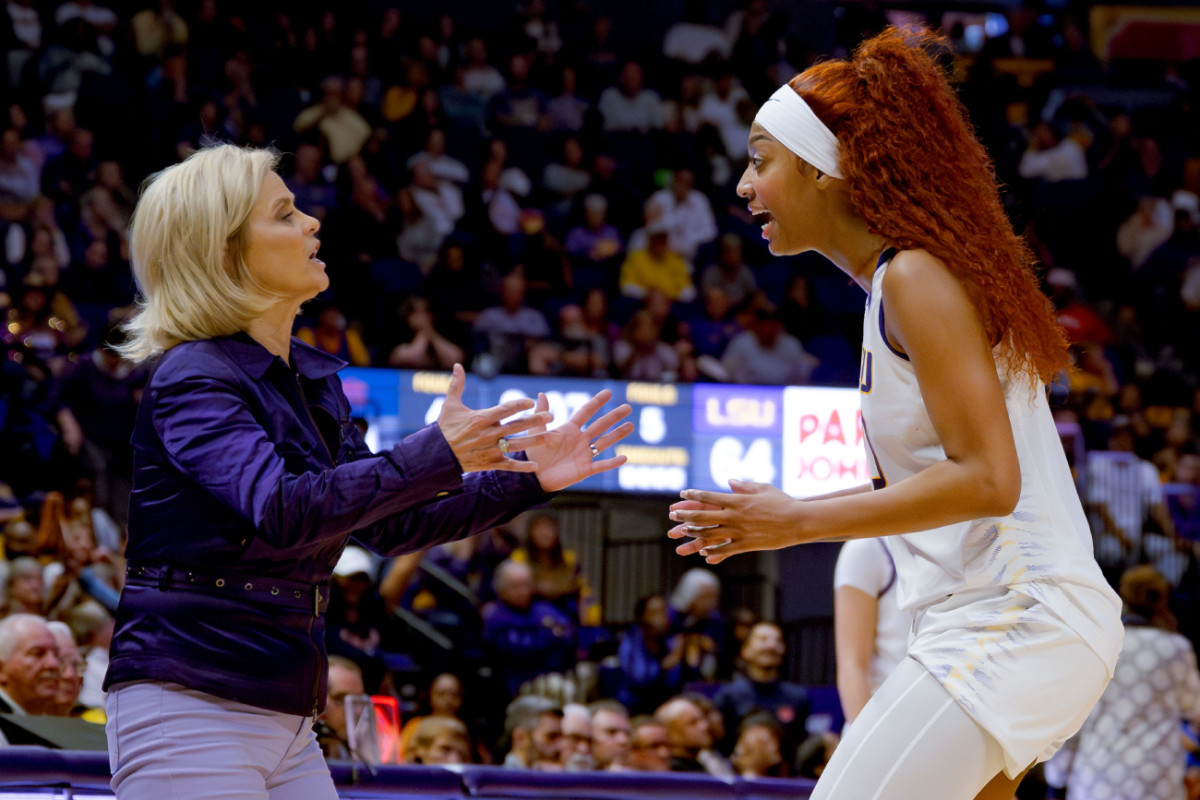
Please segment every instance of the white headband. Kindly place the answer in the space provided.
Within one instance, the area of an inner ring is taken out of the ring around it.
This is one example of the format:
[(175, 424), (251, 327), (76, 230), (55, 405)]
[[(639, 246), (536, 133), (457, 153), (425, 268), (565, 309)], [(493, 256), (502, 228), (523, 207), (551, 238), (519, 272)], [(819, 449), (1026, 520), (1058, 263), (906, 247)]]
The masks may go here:
[(788, 84), (783, 84), (760, 108), (754, 120), (790, 151), (826, 174), (839, 179), (844, 177), (839, 168), (839, 147), (837, 138), (821, 121), (796, 91)]

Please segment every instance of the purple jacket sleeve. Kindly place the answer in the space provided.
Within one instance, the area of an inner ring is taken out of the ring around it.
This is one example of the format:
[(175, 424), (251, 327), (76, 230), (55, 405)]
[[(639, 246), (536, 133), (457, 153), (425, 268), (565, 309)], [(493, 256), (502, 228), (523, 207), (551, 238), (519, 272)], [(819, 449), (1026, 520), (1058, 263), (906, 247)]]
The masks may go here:
[[(438, 498), (355, 533), (355, 538), (380, 555), (394, 556), (425, 549), (443, 543), (468, 537), (508, 521), (526, 509), (549, 501), (552, 495), (545, 493), (534, 474), (499, 471), (467, 474), (463, 479), (461, 489), (447, 493), (441, 491)], [(375, 458), (356, 431), (352, 430), (355, 457), (365, 459)]]
[(266, 542), (281, 548), (316, 539), (341, 537), (434, 499), (439, 493), (455, 491), (463, 486), (460, 466), (436, 425), (417, 431), (386, 452), (324, 470), (289, 475), (283, 459), (237, 387), (210, 377), (187, 377), (159, 388), (152, 417), (167, 457), (176, 468), (209, 491), (222, 502), (248, 519)]

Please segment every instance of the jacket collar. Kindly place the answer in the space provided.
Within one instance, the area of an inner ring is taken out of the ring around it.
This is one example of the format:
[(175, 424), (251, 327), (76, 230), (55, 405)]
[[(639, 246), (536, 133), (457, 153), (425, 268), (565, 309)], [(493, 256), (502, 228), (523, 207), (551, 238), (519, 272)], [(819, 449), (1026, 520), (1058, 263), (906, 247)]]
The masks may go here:
[[(214, 339), (220, 348), (253, 379), (261, 380), (272, 364), (280, 359), (269, 351), (245, 332), (239, 332), (230, 336)], [(290, 344), (291, 356), (297, 372), (306, 378), (316, 380), (333, 375), (346, 366), (346, 362), (292, 336)]]

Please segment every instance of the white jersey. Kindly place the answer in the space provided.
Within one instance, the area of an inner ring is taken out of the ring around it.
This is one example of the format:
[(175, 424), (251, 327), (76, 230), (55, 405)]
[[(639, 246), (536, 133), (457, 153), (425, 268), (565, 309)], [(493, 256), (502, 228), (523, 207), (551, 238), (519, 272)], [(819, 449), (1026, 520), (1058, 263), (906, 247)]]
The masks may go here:
[[(1094, 558), (1090, 532), (1041, 383), (1033, 389), (999, 372), (1021, 472), (1021, 494), (1015, 509), (1006, 516), (975, 519), (934, 529), (884, 538), (896, 562), (899, 604), (915, 613), (916, 620), (910, 654), (942, 680), (944, 686), (1012, 751), (1004, 728), (1017, 710), (999, 689), (986, 684), (1003, 682), (1002, 673), (988, 674), (999, 650), (1014, 651), (1035, 646), (1036, 636), (1025, 636), (1045, 621), (1063, 623), (1092, 649), (1112, 674), (1123, 637), (1119, 598), (1106, 582)], [(881, 287), (891, 251), (881, 257), (867, 302), (860, 383), (862, 414), (868, 462), (876, 489), (895, 484), (947, 458), (929, 416), (909, 358), (892, 347), (886, 337)], [(934, 648), (932, 623), (923, 612), (953, 595), (966, 628), (959, 641), (946, 641), (948, 630), (941, 630)], [(1006, 629), (1003, 636), (981, 636), (981, 632)], [(981, 601), (969, 612), (972, 596)]]
[(896, 568), (884, 539), (855, 539), (844, 542), (839, 553), (834, 570), (834, 590), (848, 585), (877, 599), (877, 612), (874, 649), (869, 667), (868, 682), (871, 693), (875, 692), (906, 654), (912, 626), (912, 613), (899, 607), (897, 599)]

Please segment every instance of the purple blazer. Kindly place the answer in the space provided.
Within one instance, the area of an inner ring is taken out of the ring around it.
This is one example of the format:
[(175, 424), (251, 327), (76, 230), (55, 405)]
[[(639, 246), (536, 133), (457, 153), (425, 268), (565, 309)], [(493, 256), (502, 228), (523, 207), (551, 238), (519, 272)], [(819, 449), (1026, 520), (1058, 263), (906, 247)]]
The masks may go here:
[(350, 420), (350, 407), (336, 374), (345, 363), (294, 338), (290, 344), (294, 369), (245, 334), (180, 344), (162, 356), (142, 398), (133, 435), (134, 471), (130, 503), (127, 581), (120, 600), (105, 686), (145, 679), (167, 681), (262, 708), (300, 715), (318, 714), (325, 706), (327, 662), (324, 641), (324, 615), (331, 572), (350, 536), (382, 555), (399, 555), (482, 532), (549, 498), (531, 473), (492, 472), (463, 476), (459, 463), (435, 423), (416, 432), (386, 452), (373, 455)]

